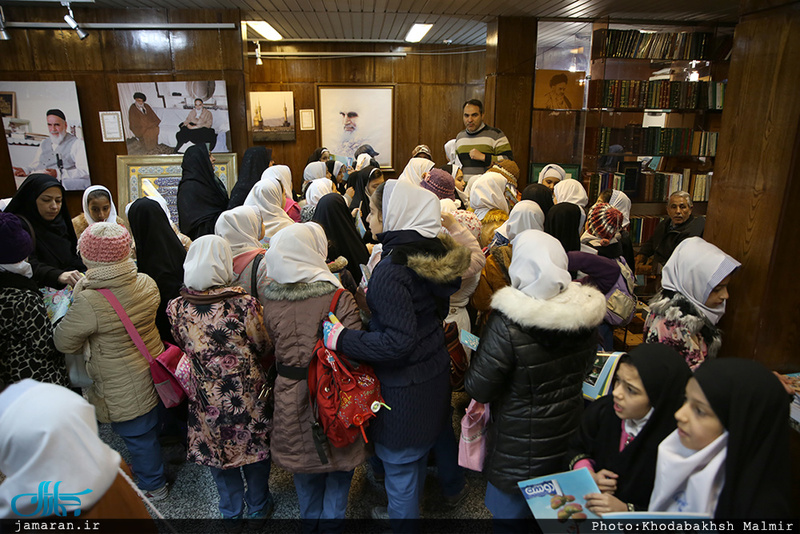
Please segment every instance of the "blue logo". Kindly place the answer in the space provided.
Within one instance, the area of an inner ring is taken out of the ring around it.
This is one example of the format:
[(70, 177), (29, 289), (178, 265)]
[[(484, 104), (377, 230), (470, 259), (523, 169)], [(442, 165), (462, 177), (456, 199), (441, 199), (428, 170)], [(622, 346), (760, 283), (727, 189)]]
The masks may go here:
[[(58, 481), (53, 484), (52, 492), (50, 492), (51, 481), (44, 481), (39, 484), (37, 493), (25, 494), (20, 494), (14, 497), (11, 501), (12, 512), (21, 517), (47, 516), (54, 515), (63, 517), (67, 516), (67, 506), (72, 506), (77, 505), (74, 511), (74, 516), (79, 516), (81, 512), (81, 500), (79, 496), (91, 493), (91, 488), (78, 493), (59, 493), (59, 487), (62, 482)], [(32, 513), (28, 514), (21, 513), (17, 507), (17, 501), (23, 499), (24, 504), (29, 497), (30, 499), (30, 504), (35, 505), (36, 509)]]
[(561, 491), (559, 486), (555, 480), (549, 480), (541, 483), (529, 486), (524, 489), (524, 491), (530, 498), (540, 497), (546, 495), (560, 495)]

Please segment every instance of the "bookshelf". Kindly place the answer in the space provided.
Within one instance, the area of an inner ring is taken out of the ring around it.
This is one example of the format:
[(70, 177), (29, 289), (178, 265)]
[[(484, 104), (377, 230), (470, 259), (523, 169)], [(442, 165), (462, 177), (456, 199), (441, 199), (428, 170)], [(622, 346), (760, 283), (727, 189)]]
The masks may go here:
[(692, 194), (696, 215), (704, 214), (711, 183), (726, 89), (727, 65), (725, 61), (727, 37), (717, 36), (715, 32), (681, 28), (646, 31), (612, 28), (606, 20), (593, 25), (590, 72), (583, 144), (582, 177), (592, 203), (603, 189), (612, 188), (624, 191), (632, 200), (632, 219), (636, 218), (644, 241), (653, 218), (664, 214), (664, 204), (670, 193), (681, 190)]

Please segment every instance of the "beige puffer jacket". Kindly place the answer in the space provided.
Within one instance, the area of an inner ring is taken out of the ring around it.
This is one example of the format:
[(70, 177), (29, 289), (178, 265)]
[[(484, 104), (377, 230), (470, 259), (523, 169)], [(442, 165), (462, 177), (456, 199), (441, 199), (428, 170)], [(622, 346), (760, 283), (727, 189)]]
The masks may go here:
[[(55, 345), (59, 351), (66, 353), (81, 353), (84, 342), (88, 339), (91, 356), (87, 364), (87, 372), (94, 382), (88, 391), (89, 401), (95, 406), (98, 420), (103, 423), (128, 421), (147, 413), (157, 405), (158, 399), (149, 370), (149, 363), (136, 347), (113, 308), (103, 295), (92, 289), (85, 289), (76, 296), (73, 304), (54, 332)], [(164, 347), (155, 324), (155, 314), (160, 301), (157, 285), (148, 275), (134, 271), (102, 282), (93, 282), (92, 287), (110, 289), (120, 302), (154, 358), (163, 351)]]

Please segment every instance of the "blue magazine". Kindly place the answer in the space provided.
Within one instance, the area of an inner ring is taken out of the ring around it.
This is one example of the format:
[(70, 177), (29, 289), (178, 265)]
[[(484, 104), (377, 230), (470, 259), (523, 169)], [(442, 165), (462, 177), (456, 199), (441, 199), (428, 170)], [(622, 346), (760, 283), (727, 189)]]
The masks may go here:
[(588, 510), (584, 498), (586, 494), (600, 492), (587, 467), (576, 470), (554, 474), (517, 483), (534, 517), (538, 520), (547, 519), (555, 519), (567, 526), (590, 519), (596, 519), (600, 517)]

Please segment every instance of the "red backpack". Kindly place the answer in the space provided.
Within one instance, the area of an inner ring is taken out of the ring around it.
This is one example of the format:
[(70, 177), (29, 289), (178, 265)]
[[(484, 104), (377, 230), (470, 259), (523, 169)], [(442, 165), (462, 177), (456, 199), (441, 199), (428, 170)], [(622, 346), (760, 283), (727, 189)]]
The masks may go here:
[[(312, 360), (308, 368), (308, 380), (310, 403), (316, 414), (316, 421), (312, 426), (316, 449), (323, 464), (328, 463), (322, 444), (327, 440), (332, 445), (339, 448), (348, 446), (356, 440), (359, 434), (367, 441), (364, 429), (382, 406), (386, 406), (380, 392), (380, 384), (372, 368), (362, 363), (353, 362), (326, 347), (320, 338), (314, 347)], [(345, 290), (340, 288), (334, 295), (329, 312), (334, 313), (340, 296)]]

